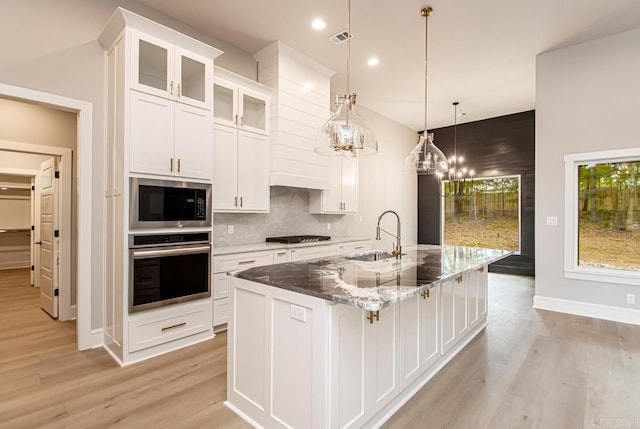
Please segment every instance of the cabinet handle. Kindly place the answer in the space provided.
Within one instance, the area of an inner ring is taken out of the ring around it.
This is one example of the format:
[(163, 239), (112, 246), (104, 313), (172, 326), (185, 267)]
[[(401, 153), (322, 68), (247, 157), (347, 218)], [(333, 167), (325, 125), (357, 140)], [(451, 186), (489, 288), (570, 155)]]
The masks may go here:
[(233, 122), (237, 125), (238, 125), (238, 116), (236, 113), (234, 116)]
[(256, 262), (255, 258), (254, 260), (249, 260), (241, 261), (240, 260), (238, 264), (240, 265), (251, 264)]
[(177, 96), (180, 97), (181, 95), (181, 85), (182, 84), (178, 83), (177, 88)]
[(174, 83), (172, 80), (170, 83), (170, 95), (173, 95), (174, 89)]
[(244, 127), (244, 117), (242, 114), (240, 117), (240, 126)]
[(177, 161), (177, 172), (180, 173), (181, 167), (181, 161), (179, 158)]
[(234, 199), (234, 206), (236, 206), (237, 208), (238, 204), (238, 196), (235, 196)]
[(374, 319), (379, 322), (379, 310), (377, 311), (369, 311), (369, 316), (367, 316), (367, 320), (369, 320), (371, 325), (372, 323), (373, 325)]
[(422, 298), (425, 299), (430, 297), (430, 291), (428, 290), (424, 290), (421, 294)]
[(165, 327), (162, 328), (161, 331), (164, 332), (174, 329), (186, 326), (187, 325), (186, 321), (181, 323)]
[(243, 207), (243, 198), (241, 195), (240, 200), (240, 207)]
[(286, 252), (279, 252), (278, 251), (277, 256), (282, 256), (286, 255)]
[(484, 272), (484, 267), (481, 267), (477, 270), (480, 272)]
[(173, 166), (174, 161), (172, 157), (170, 160), (170, 171), (173, 172), (174, 166), (174, 164)]
[(364, 246), (358, 246), (353, 249), (355, 250), (359, 250), (364, 248)]

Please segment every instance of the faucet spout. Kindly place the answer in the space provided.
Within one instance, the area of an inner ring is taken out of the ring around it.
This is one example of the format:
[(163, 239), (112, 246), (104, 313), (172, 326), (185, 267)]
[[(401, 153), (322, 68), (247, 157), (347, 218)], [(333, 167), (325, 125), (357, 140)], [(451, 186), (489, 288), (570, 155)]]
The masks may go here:
[[(402, 254), (401, 243), (401, 223), (399, 215), (395, 211), (391, 210), (387, 210), (382, 213), (378, 218), (376, 230), (376, 240), (381, 240), (380, 233), (381, 231), (386, 233), (386, 234), (390, 235), (396, 239), (396, 244), (393, 245), (392, 255), (396, 257), (396, 259), (400, 259)], [(387, 213), (391, 213), (396, 216), (397, 220), (397, 230), (396, 235), (389, 232), (380, 227), (380, 223), (382, 219)]]

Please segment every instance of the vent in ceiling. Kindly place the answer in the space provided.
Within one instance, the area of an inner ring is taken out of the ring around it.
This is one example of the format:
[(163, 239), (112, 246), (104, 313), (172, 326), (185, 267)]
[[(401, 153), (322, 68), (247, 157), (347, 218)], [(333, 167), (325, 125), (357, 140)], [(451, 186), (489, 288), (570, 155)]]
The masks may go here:
[(329, 40), (335, 44), (338, 45), (342, 43), (348, 39), (349, 37), (353, 38), (353, 34), (349, 34), (348, 30), (343, 30), (329, 37)]

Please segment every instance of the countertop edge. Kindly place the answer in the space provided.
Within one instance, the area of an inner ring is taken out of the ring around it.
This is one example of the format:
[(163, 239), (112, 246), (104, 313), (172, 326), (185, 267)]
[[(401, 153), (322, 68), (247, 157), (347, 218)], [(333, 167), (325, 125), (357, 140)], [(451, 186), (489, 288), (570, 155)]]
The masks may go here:
[(368, 237), (340, 237), (323, 241), (300, 243), (291, 244), (279, 243), (269, 243), (265, 242), (239, 245), (219, 246), (212, 246), (212, 255), (216, 256), (258, 251), (273, 251), (285, 249), (293, 249), (303, 247), (309, 247), (344, 243), (362, 241), (370, 241), (374, 239)]

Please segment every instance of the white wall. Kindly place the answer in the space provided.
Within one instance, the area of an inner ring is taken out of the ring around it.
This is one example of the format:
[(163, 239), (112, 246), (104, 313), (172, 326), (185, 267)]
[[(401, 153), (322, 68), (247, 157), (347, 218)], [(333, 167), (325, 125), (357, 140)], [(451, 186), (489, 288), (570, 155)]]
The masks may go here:
[[(537, 59), (536, 102), (536, 287), (536, 303), (554, 304), (553, 300), (568, 300), (574, 303), (555, 303), (565, 305), (567, 311), (585, 314), (596, 309), (597, 305), (617, 307), (621, 312), (639, 320), (637, 313), (629, 313), (623, 310), (640, 310), (640, 300), (634, 305), (626, 305), (625, 298), (627, 293), (640, 293), (640, 288), (636, 286), (567, 279), (563, 276), (564, 243), (563, 223), (565, 202), (563, 156), (567, 154), (640, 147), (640, 128), (637, 123), (640, 112), (640, 29), (631, 31), (540, 55)], [(558, 216), (558, 226), (545, 226), (546, 216)]]
[(29, 230), (31, 226), (31, 200), (28, 198), (8, 198), (0, 198), (0, 229), (13, 230)]

